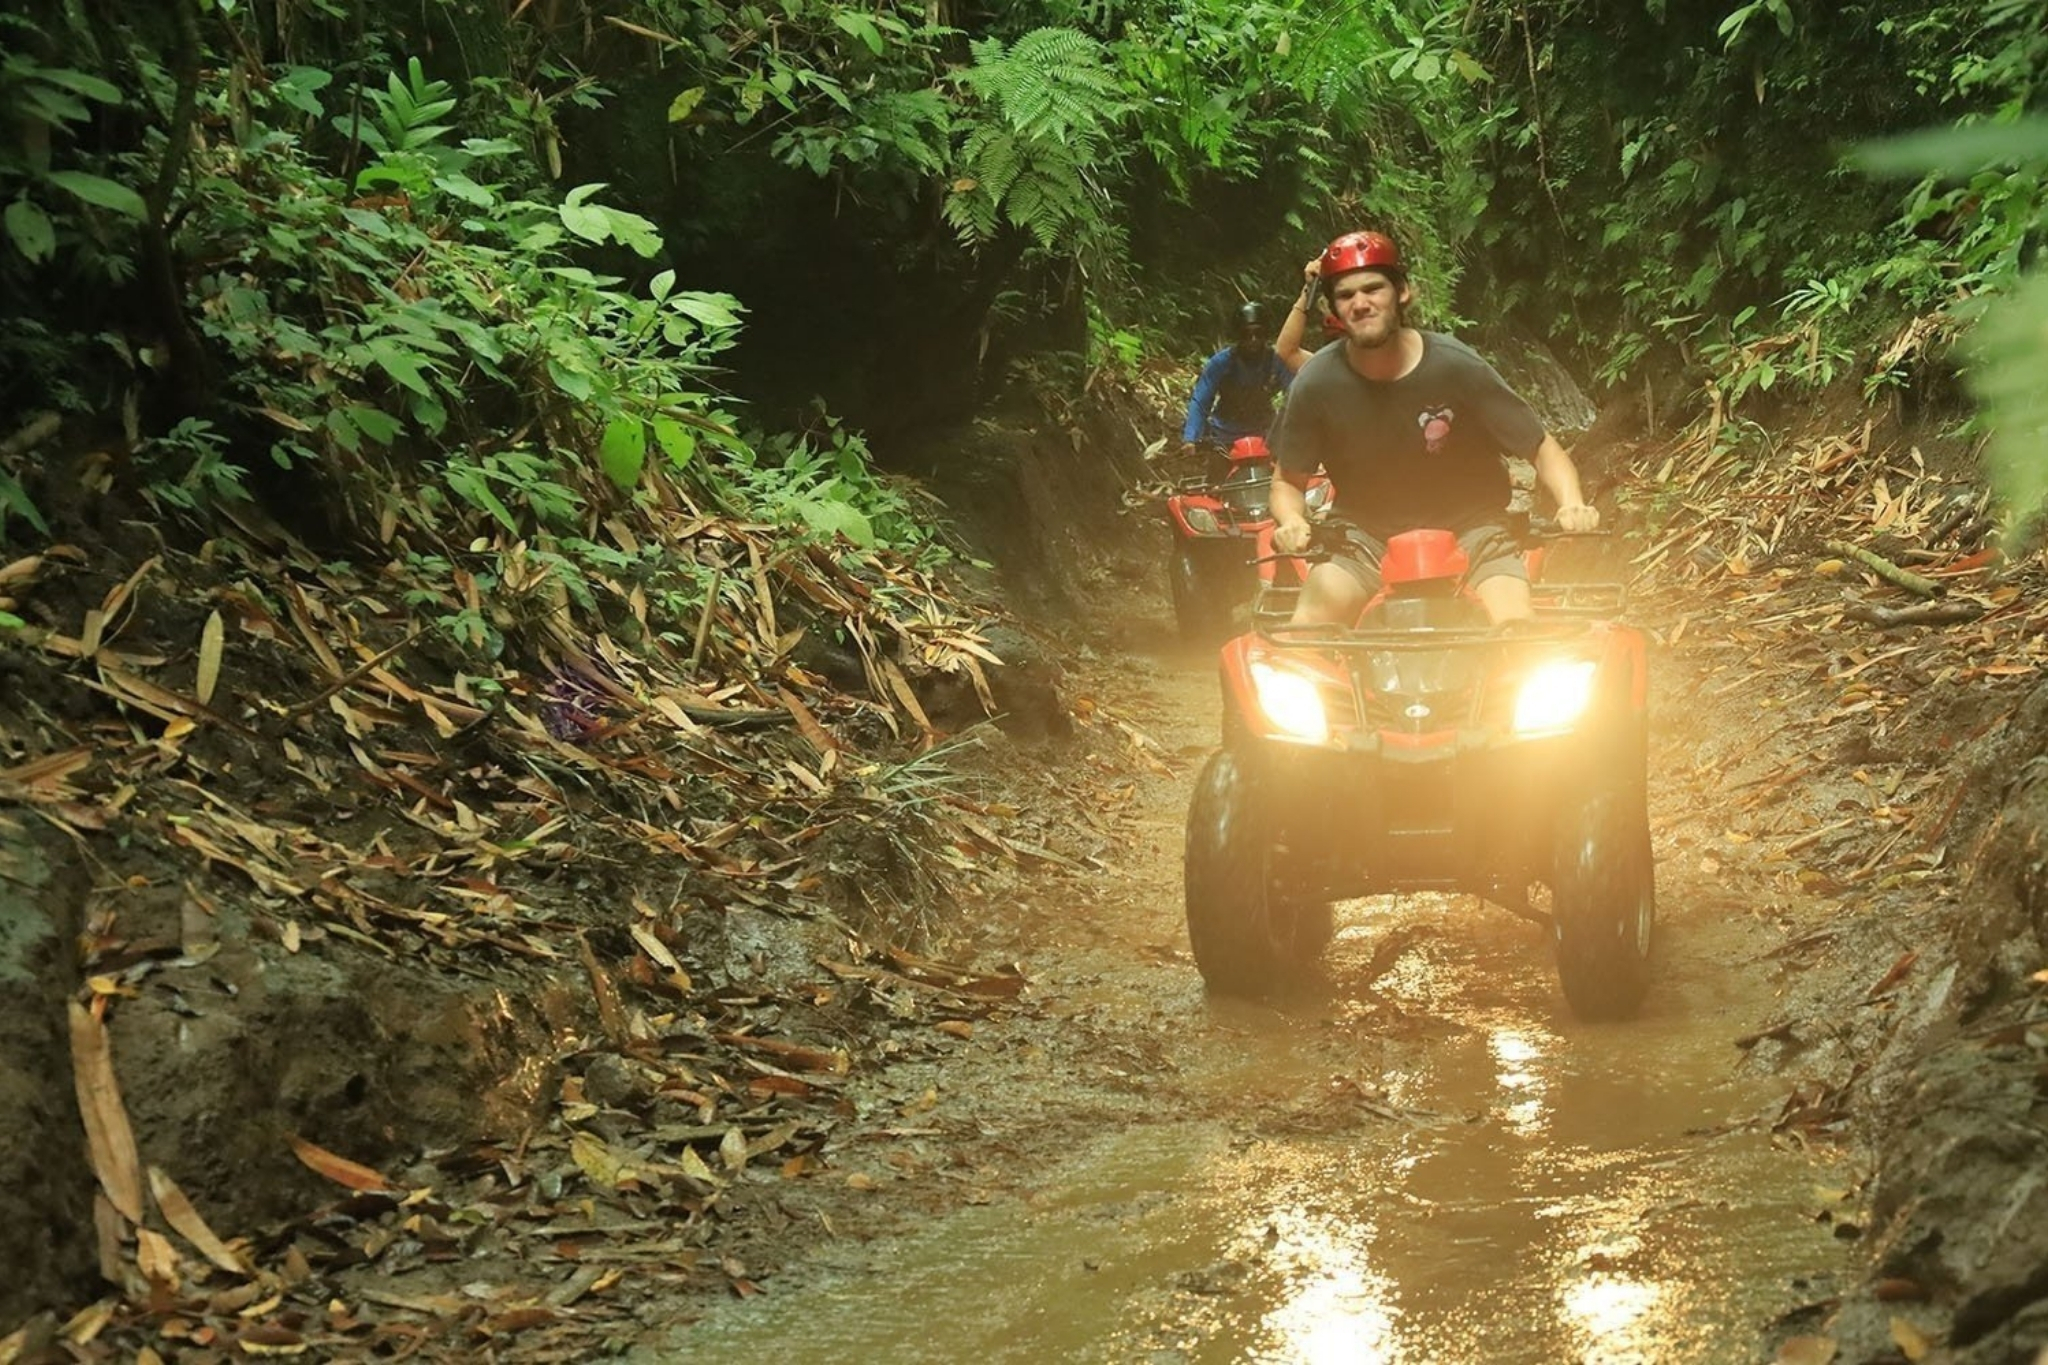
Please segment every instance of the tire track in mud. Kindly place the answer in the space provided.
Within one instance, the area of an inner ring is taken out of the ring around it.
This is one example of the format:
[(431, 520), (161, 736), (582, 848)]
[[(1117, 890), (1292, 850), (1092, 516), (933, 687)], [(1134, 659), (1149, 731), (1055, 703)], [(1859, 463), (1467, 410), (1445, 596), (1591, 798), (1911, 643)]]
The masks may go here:
[[(716, 1310), (671, 1344), (827, 1361), (868, 1349), (898, 1360), (1016, 1359), (1671, 1360), (1755, 1358), (1765, 1323), (1828, 1297), (1845, 1255), (1832, 1223), (1841, 1175), (1778, 1133), (1792, 1081), (1748, 1066), (1737, 1043), (1778, 1018), (1779, 953), (1822, 913), (1767, 870), (1721, 854), (1715, 813), (1682, 785), (1653, 795), (1660, 887), (1658, 962), (1642, 1018), (1624, 1025), (1582, 1026), (1566, 1010), (1541, 930), (1464, 896), (1345, 902), (1319, 984), (1280, 1001), (1209, 999), (1187, 950), (1179, 881), (1182, 822), (1194, 775), (1218, 735), (1218, 695), (1210, 656), (1166, 645), (1162, 626), (1140, 619), (1103, 630), (1071, 670), (1081, 734), (1053, 764), (1021, 763), (1015, 781), (1083, 803), (1068, 846), (1087, 870), (1053, 872), (973, 909), (972, 953), (1017, 961), (1032, 979), (1031, 1005), (944, 1062), (896, 1069), (889, 1083), (899, 1104), (920, 1092), (972, 1197), (872, 1242), (830, 1245), (761, 1299)], [(1653, 712), (1653, 772), (1684, 771), (1691, 754)], [(1684, 697), (1692, 684), (1681, 661), (1659, 660), (1658, 701)]]

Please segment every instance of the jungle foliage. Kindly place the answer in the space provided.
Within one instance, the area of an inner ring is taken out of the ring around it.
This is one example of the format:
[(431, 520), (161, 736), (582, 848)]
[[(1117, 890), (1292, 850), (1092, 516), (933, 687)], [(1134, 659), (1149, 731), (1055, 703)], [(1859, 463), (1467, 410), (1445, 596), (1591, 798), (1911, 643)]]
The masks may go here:
[[(1905, 381), (1926, 345), (1967, 322), (1972, 302), (2013, 292), (2044, 228), (2039, 88), (2048, 57), (2048, 0), (1945, 0), (1819, 7), (1796, 0), (1555, 0), (1547, 4), (1229, 0), (541, 0), (500, 10), (464, 0), (345, 7), (336, 0), (184, 0), (160, 8), (44, 0), (1, 19), (0, 274), (5, 402), (117, 423), (147, 496), (175, 510), (318, 481), (361, 530), (403, 514), (573, 537), (592, 499), (629, 496), (649, 459), (689, 473), (702, 492), (820, 532), (913, 546), (927, 537), (844, 424), (813, 411), (785, 438), (743, 424), (729, 393), (743, 315), (816, 368), (904, 365), (868, 331), (925, 327), (946, 384), (982, 386), (992, 342), (1063, 315), (1085, 321), (1030, 364), (1051, 383), (1202, 348), (1228, 299), (1291, 293), (1300, 261), (1334, 230), (1380, 225), (1403, 239), (1432, 319), (1507, 321), (1547, 337), (1608, 385), (1658, 377), (1730, 412), (1764, 392), (1858, 377), (1872, 389)], [(1919, 154), (1905, 188), (1847, 156), (1871, 140), (1950, 125), (1978, 139)], [(863, 291), (905, 310), (819, 343), (817, 290)], [(2016, 423), (2039, 422), (1998, 368), (2019, 337), (1982, 350), (1976, 362)], [(39, 521), (31, 470), (0, 475), (6, 526)]]

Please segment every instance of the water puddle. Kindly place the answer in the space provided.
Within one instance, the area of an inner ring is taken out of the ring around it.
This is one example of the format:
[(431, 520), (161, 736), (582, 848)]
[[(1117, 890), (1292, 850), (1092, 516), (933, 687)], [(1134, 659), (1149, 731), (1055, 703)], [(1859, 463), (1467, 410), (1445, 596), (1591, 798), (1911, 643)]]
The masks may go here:
[(1769, 1005), (1765, 987), (1697, 950), (1664, 981), (1647, 1017), (1628, 1026), (1583, 1028), (1563, 1016), (1526, 935), (1448, 936), (1450, 961), (1433, 960), (1426, 944), (1366, 993), (1290, 1007), (1195, 1004), (1175, 1043), (1201, 1111), (1224, 1120), (1163, 1121), (1113, 1132), (1044, 1176), (1030, 1199), (969, 1209), (887, 1243), (830, 1246), (803, 1279), (715, 1311), (649, 1357), (817, 1361), (1488, 1362), (1689, 1362), (1753, 1358), (1758, 1324), (1821, 1293), (1804, 1279), (1840, 1265), (1843, 1247), (1817, 1217), (1833, 1174), (1801, 1152), (1776, 1147), (1759, 1123), (1785, 1085), (1736, 1075), (1732, 1022)]

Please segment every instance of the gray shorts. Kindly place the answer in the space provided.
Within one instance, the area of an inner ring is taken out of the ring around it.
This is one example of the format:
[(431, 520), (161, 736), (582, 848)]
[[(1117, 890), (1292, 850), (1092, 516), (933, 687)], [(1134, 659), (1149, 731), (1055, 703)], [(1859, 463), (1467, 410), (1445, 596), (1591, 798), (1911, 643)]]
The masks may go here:
[[(1489, 578), (1504, 576), (1527, 581), (1526, 565), (1520, 545), (1501, 525), (1483, 525), (1459, 534), (1458, 540), (1467, 557), (1469, 566), (1464, 581), (1466, 587), (1472, 587)], [(1370, 594), (1377, 594), (1381, 585), (1379, 566), (1386, 549), (1386, 542), (1347, 522), (1331, 524), (1342, 532), (1343, 542), (1328, 561), (1346, 571)]]

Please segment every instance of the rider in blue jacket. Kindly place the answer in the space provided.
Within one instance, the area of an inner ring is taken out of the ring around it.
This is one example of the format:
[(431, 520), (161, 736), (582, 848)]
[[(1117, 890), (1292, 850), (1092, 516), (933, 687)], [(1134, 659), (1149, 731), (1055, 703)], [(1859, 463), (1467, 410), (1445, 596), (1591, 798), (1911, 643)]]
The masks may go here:
[(1227, 449), (1241, 437), (1266, 434), (1274, 419), (1274, 395), (1287, 391), (1294, 373), (1275, 353), (1261, 304), (1246, 301), (1236, 312), (1237, 341), (1216, 353), (1205, 363), (1191, 396), (1182, 433), (1184, 451), (1200, 446), (1210, 447), (1210, 464), (1227, 467)]

